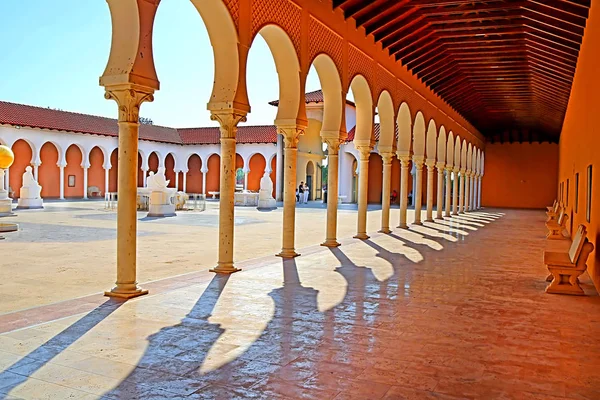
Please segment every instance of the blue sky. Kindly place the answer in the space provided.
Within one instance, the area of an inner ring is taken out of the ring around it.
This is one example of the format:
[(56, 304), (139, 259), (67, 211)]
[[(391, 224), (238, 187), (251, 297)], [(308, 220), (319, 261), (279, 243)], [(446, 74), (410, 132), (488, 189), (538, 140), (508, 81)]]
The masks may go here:
[[(103, 99), (104, 90), (98, 84), (98, 79), (104, 70), (110, 49), (111, 27), (108, 5), (105, 0), (0, 0), (0, 71), (0, 100), (104, 116), (115, 118), (117, 111), (115, 102)], [(162, 0), (156, 18), (154, 34), (154, 50), (156, 66), (162, 89), (156, 93), (154, 102), (142, 105), (141, 115), (152, 119), (155, 124), (176, 127), (216, 125), (210, 119), (206, 107), (212, 88), (214, 66), (211, 46), (202, 19), (189, 0)], [(260, 35), (251, 48), (248, 64), (248, 90), (252, 109), (247, 124), (272, 124), (276, 109), (266, 103), (278, 97), (278, 87), (275, 67), (270, 51)], [(307, 84), (307, 91), (320, 89), (317, 74), (312, 69)]]

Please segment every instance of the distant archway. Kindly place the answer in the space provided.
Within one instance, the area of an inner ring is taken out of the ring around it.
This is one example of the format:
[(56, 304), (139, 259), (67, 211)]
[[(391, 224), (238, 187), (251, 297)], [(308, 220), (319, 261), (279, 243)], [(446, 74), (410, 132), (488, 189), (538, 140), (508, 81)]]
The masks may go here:
[(77, 145), (73, 144), (67, 148), (66, 155), (66, 166), (64, 172), (65, 183), (64, 184), (64, 193), (65, 197), (74, 198), (79, 198), (83, 197), (83, 170), (82, 166), (83, 154), (81, 149)]
[(248, 178), (248, 185), (247, 190), (252, 191), (260, 191), (260, 181), (263, 175), (266, 168), (266, 160), (264, 156), (260, 153), (256, 153), (250, 157), (249, 163), (249, 167), (250, 171)]
[(104, 164), (104, 153), (98, 146), (94, 146), (90, 152), (89, 156), (90, 166), (88, 172), (88, 187), (97, 187), (99, 191), (101, 197), (104, 192), (105, 188), (105, 174), (103, 166)]
[(186, 191), (189, 193), (202, 193), (203, 177), (203, 173), (201, 172), (202, 166), (202, 161), (200, 157), (196, 154), (192, 154), (189, 158), (187, 164), (188, 170), (186, 180)]
[(44, 198), (58, 198), (60, 195), (60, 173), (58, 165), (59, 159), (59, 150), (56, 145), (50, 142), (46, 142), (40, 149), (40, 159), (42, 163), (39, 168), (39, 174), (38, 181), (42, 188), (41, 196)]
[(19, 139), (12, 145), (12, 149), (15, 156), (14, 162), (9, 170), (9, 185), (13, 192), (13, 198), (18, 198), (22, 184), (22, 178), (26, 167), (31, 165), (34, 150), (25, 140)]

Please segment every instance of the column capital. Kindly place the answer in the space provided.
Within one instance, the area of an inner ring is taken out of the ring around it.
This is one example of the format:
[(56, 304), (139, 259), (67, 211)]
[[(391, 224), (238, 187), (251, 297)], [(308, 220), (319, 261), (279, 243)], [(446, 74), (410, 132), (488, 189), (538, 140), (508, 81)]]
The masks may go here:
[(81, 166), (83, 169), (87, 169), (91, 167), (91, 164), (87, 161), (83, 162), (82, 162)]
[(57, 166), (60, 168), (65, 168), (67, 165), (68, 164), (64, 161), (60, 162), (57, 162)]
[(436, 165), (437, 168), (440, 173), (441, 173), (446, 169), (446, 164), (443, 162), (438, 162)]
[(424, 164), (425, 160), (426, 159), (422, 156), (413, 156), (412, 159), (413, 162), (416, 167), (416, 168), (421, 169)]
[(368, 161), (372, 150), (372, 147), (363, 145), (357, 145), (356, 148), (359, 153), (361, 162), (362, 161)]
[(391, 165), (394, 154), (393, 152), (384, 152), (380, 153), (381, 158), (382, 157), (384, 166), (385, 165)]
[(128, 84), (126, 85), (106, 86), (105, 98), (109, 100), (111, 99), (117, 101), (119, 112), (118, 122), (139, 123), (139, 111), (140, 107), (143, 102), (152, 102), (154, 99), (153, 95), (154, 91), (153, 89), (137, 85)]
[(435, 168), (436, 163), (435, 160), (428, 159), (425, 161), (425, 165), (426, 165), (428, 169), (432, 169)]
[(408, 155), (401, 155), (398, 153), (397, 152), (397, 156), (401, 163), (401, 165), (408, 167), (408, 163), (411, 161), (411, 157)]
[(322, 139), (325, 144), (327, 144), (327, 150), (329, 155), (338, 155), (340, 147), (344, 140), (339, 137), (340, 136), (336, 137), (322, 136)]
[(305, 133), (306, 126), (300, 125), (277, 125), (277, 132), (283, 136), (284, 142), (284, 148), (296, 149), (301, 135)]
[(232, 110), (227, 110), (211, 111), (210, 120), (217, 121), (220, 125), (220, 134), (221, 139), (235, 139), (237, 132), (237, 126), (239, 122), (246, 122), (246, 112), (241, 110), (230, 109)]

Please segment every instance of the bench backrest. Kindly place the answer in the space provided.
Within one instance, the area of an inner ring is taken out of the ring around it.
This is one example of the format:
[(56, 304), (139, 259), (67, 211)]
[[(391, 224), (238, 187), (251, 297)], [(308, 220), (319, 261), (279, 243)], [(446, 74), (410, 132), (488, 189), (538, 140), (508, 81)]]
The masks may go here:
[(566, 213), (561, 213), (557, 221), (557, 222), (559, 226), (564, 226), (566, 223), (569, 217), (568, 216)]
[(586, 231), (586, 227), (583, 225), (579, 225), (576, 233), (573, 238), (573, 241), (569, 250), (569, 255), (570, 261), (574, 264), (576, 263), (585, 242), (587, 232)]
[(554, 209), (553, 210), (555, 213), (560, 211), (561, 207), (559, 202), (556, 202), (554, 206)]

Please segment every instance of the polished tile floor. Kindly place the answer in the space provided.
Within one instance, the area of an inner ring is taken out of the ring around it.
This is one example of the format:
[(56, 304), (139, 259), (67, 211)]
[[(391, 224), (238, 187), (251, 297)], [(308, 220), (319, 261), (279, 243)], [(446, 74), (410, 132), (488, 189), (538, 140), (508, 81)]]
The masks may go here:
[(542, 211), (487, 210), (400, 230), (390, 235), (375, 234), (367, 241), (344, 239), (340, 248), (329, 249), (313, 245), (301, 249), (302, 256), (288, 262), (270, 256), (238, 262), (244, 271), (230, 276), (214, 276), (204, 270), (161, 279), (147, 284), (152, 294), (123, 303), (92, 295), (0, 315), (0, 397), (32, 399), (418, 399), (600, 399), (600, 300), (586, 274), (581, 280), (588, 297), (573, 297), (544, 294), (546, 270), (540, 260), (546, 245)]

